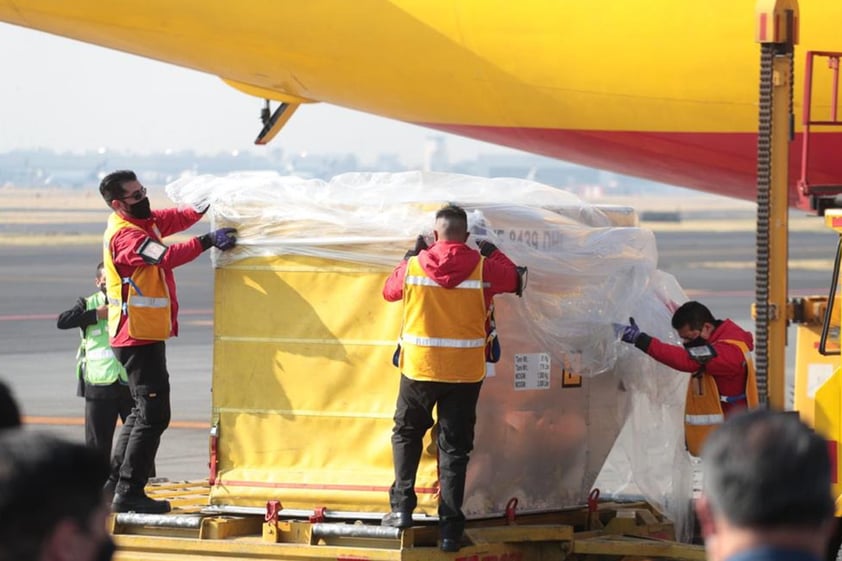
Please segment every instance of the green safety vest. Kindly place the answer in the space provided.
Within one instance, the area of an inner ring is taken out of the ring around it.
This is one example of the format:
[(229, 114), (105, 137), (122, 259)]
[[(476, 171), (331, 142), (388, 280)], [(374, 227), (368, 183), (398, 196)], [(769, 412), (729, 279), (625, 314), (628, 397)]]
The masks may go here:
[[(99, 386), (112, 384), (118, 380), (127, 384), (127, 376), (124, 366), (116, 359), (109, 342), (108, 323), (106, 319), (99, 319), (96, 324), (89, 325), (84, 330), (80, 346), (77, 353), (77, 377), (82, 378), (87, 384)], [(97, 292), (86, 298), (86, 310), (93, 310), (106, 303), (106, 297), (101, 291)]]

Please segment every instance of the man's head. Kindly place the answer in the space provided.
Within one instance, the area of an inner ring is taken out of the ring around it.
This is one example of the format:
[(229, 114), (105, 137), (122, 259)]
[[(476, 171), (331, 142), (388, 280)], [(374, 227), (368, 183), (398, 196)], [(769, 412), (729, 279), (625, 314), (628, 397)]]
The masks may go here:
[(743, 549), (759, 545), (786, 545), (811, 551), (821, 558), (832, 530), (834, 502), (831, 492), (830, 460), (826, 442), (798, 419), (797, 414), (756, 410), (729, 419), (708, 437), (702, 453), (703, 491), (696, 503), (696, 508), (710, 561), (719, 561)]
[(96, 269), (95, 286), (105, 294), (106, 288), (106, 283), (104, 266), (104, 262), (99, 262)]
[(99, 188), (101, 195), (110, 208), (119, 214), (132, 218), (143, 219), (151, 217), (151, 209), (149, 200), (146, 195), (146, 188), (139, 182), (135, 173), (128, 170), (121, 170), (110, 173), (102, 179)]
[(672, 320), (672, 327), (677, 331), (680, 338), (686, 343), (701, 338), (707, 341), (715, 328), (715, 319), (709, 309), (700, 303), (695, 301), (689, 301), (678, 308), (673, 315)]
[(114, 547), (105, 527), (108, 510), (102, 490), (108, 471), (107, 461), (98, 451), (84, 445), (61, 440), (43, 433), (32, 433), (19, 428), (0, 432), (0, 521), (0, 561), (31, 561), (61, 559), (71, 559), (83, 561), (103, 561), (111, 558)]
[(8, 385), (0, 380), (0, 430), (19, 427), (21, 424), (21, 418), (18, 405)]
[(437, 211), (436, 216), (434, 236), (436, 240), (452, 241), (464, 243), (468, 240), (467, 215), (465, 210), (460, 207), (449, 204)]

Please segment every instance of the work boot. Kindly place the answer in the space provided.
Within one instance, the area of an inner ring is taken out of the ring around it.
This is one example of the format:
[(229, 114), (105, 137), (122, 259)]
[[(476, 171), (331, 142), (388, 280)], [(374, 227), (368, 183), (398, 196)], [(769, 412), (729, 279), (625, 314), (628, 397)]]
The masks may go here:
[(451, 538), (442, 538), (440, 542), (440, 550), (444, 552), (458, 552), (461, 546), (461, 539)]
[(119, 513), (131, 512), (149, 514), (163, 514), (169, 512), (171, 509), (169, 501), (163, 500), (155, 500), (142, 493), (138, 495), (129, 495), (116, 493), (112, 502), (112, 512)]
[(394, 527), (402, 529), (408, 528), (413, 525), (411, 513), (396, 511), (392, 511), (384, 516), (381, 521), (381, 526), (385, 526)]

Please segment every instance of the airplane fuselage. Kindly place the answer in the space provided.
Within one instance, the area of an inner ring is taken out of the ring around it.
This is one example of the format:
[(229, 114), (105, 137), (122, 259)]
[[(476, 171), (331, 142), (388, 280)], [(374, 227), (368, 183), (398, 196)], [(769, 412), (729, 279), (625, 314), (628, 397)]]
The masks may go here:
[[(755, 189), (760, 46), (755, 42), (755, 2), (726, 0), (705, 2), (602, 0), (598, 4), (568, 0), (524, 0), (516, 3), (491, 0), (424, 1), (372, 0), (361, 2), (263, 0), (188, 2), (181, 0), (131, 0), (108, 3), (91, 0), (0, 0), (0, 20), (82, 40), (217, 75), (247, 93), (279, 101), (302, 103), (321, 101), (586, 165), (729, 196), (754, 199)], [(842, 19), (842, 3), (814, 2), (800, 8), (794, 107), (801, 108), (804, 51), (842, 49), (837, 26)], [(827, 184), (842, 178), (842, 130), (822, 130), (813, 143), (810, 172), (815, 181)], [(830, 86), (823, 82), (814, 87), (813, 112), (830, 111)], [(790, 173), (793, 201), (798, 173), (801, 127), (797, 118)]]

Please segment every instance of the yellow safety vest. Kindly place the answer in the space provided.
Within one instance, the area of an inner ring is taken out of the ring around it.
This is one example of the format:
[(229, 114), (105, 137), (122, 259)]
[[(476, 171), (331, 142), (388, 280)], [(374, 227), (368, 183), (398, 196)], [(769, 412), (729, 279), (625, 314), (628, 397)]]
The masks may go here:
[[(169, 338), (172, 330), (171, 302), (163, 270), (156, 265), (145, 265), (136, 268), (131, 277), (120, 277), (114, 264), (111, 252), (111, 240), (118, 231), (125, 228), (143, 229), (126, 220), (116, 213), (112, 213), (109, 217), (106, 230), (104, 234), (103, 261), (106, 277), (106, 294), (108, 298), (108, 324), (110, 337), (116, 336), (121, 318), (125, 315), (129, 335), (132, 339), (161, 341)], [(129, 285), (125, 302), (122, 288), (124, 284)], [(154, 227), (157, 241), (161, 241), (160, 232)]]
[[(685, 409), (685, 438), (688, 451), (694, 456), (699, 456), (708, 434), (724, 421), (724, 415), (721, 404), (729, 396), (720, 396), (714, 377), (703, 371), (698, 375), (694, 375), (688, 386)], [(734, 340), (722, 340), (722, 342), (736, 346), (743, 352), (745, 358), (747, 371), (745, 394), (748, 409), (755, 409), (759, 404), (754, 361), (748, 348), (744, 341)]]
[(399, 365), (402, 373), (413, 380), (463, 383), (478, 382), (484, 378), (486, 365), (486, 310), (482, 282), (483, 257), (468, 277), (454, 288), (444, 288), (427, 276), (416, 257), (411, 257), (408, 262), (405, 277), (403, 293), (403, 324)]

